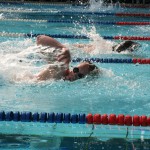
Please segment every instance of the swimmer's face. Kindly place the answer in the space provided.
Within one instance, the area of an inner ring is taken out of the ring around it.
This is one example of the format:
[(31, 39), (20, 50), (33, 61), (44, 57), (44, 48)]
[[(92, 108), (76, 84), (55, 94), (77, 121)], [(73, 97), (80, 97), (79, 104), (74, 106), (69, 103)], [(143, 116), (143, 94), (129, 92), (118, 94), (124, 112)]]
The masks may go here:
[(98, 69), (95, 65), (88, 62), (83, 62), (81, 63), (76, 67), (74, 67), (72, 71), (70, 71), (68, 76), (66, 76), (66, 80), (74, 81), (75, 80), (80, 79), (84, 77), (89, 74), (91, 74), (89, 73), (95, 69)]

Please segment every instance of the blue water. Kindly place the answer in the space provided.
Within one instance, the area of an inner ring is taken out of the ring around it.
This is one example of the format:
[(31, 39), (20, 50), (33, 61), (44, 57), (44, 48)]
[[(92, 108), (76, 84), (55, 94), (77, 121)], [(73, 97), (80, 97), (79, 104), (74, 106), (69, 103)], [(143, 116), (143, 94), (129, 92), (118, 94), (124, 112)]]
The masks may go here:
[[(95, 64), (102, 69), (103, 74), (94, 78), (88, 77), (74, 82), (54, 81), (49, 81), (38, 83), (28, 81), (28, 79), (16, 81), (13, 77), (21, 77), (38, 71), (42, 65), (41, 60), (34, 56), (33, 59), (18, 57), (17, 53), (29, 50), (35, 45), (35, 38), (31, 39), (26, 39), (22, 37), (19, 38), (0, 36), (0, 55), (1, 59), (0, 78), (0, 110), (10, 111), (52, 112), (75, 113), (79, 114), (80, 113), (98, 113), (102, 114), (107, 113), (138, 115), (145, 115), (149, 116), (150, 96), (150, 69), (149, 65), (131, 64)], [(88, 43), (98, 36), (99, 39), (102, 36), (114, 36), (118, 35), (127, 36), (149, 36), (150, 26), (140, 26), (96, 25), (90, 24), (86, 25), (82, 24), (51, 23), (31, 22), (0, 21), (0, 32), (27, 33), (50, 34), (84, 34), (91, 35), (91, 40), (71, 39), (57, 39), (61, 42), (70, 45), (77, 42), (82, 43)], [(2, 149), (10, 149), (6, 145), (7, 142), (13, 150), (13, 142), (18, 144), (14, 149), (28, 149), (28, 148), (32, 149), (31, 143), (38, 143), (39, 140), (44, 145), (53, 145), (59, 145), (60, 140), (59, 136), (66, 136), (70, 137), (77, 136), (89, 137), (91, 130), (91, 126), (87, 128), (75, 126), (67, 127), (64, 126), (65, 131), (63, 131), (61, 125), (56, 128), (56, 130), (47, 132), (47, 127), (37, 124), (28, 125), (22, 124), (12, 126), (12, 123), (1, 123), (1, 128), (6, 126), (5, 130), (0, 130), (5, 136), (1, 136), (3, 145)], [(117, 17), (103, 16), (81, 15), (76, 16), (71, 14), (63, 15), (44, 13), (10, 13), (2, 12), (0, 17), (6, 19), (13, 19), (17, 18), (24, 19), (57, 20), (72, 20), (83, 21), (87, 20), (104, 21), (149, 21), (149, 18), (137, 17)], [(110, 50), (104, 49), (108, 43), (101, 39), (99, 43), (95, 43), (99, 46), (96, 51), (91, 54), (87, 54), (78, 50), (72, 51), (73, 57), (90, 57), (113, 58), (150, 58), (150, 46), (149, 41), (138, 41), (141, 45), (140, 49), (136, 52), (132, 54), (127, 53), (119, 54), (111, 52)], [(87, 8), (67, 6), (33, 5), (26, 4), (24, 5), (0, 5), (0, 8), (4, 10), (31, 10), (72, 11), (92, 11)], [(120, 12), (149, 13), (150, 9), (127, 9), (103, 8), (103, 10), (96, 10), (94, 11), (111, 12)], [(21, 136), (20, 140), (22, 143), (19, 147), (18, 141), (10, 142), (9, 134), (17, 134), (15, 137)], [(87, 144), (84, 140), (83, 145), (78, 141), (79, 145), (72, 148), (77, 149), (86, 149)], [(115, 137), (117, 134), (116, 130), (120, 130), (115, 128), (114, 130), (116, 134), (107, 134), (106, 139)], [(94, 137), (99, 138), (97, 143), (106, 136), (99, 135), (97, 130)], [(49, 143), (51, 140), (48, 135), (57, 136), (55, 142)], [(134, 133), (131, 128), (130, 138), (134, 140)], [(18, 62), (19, 59), (24, 59), (23, 63)], [(139, 137), (144, 133), (140, 130), (139, 133)], [(125, 138), (126, 131), (125, 133), (119, 137)], [(26, 138), (25, 134), (33, 136)], [(70, 138), (73, 144), (76, 140)], [(91, 143), (96, 139), (90, 138)], [(122, 149), (125, 149), (126, 145), (122, 145)], [(71, 66), (75, 66), (76, 64), (72, 62)], [(104, 149), (108, 149), (109, 148), (103, 145)], [(105, 131), (102, 126), (101, 132)], [(72, 134), (71, 131), (73, 127), (74, 132)], [(113, 132), (110, 126), (109, 131)], [(146, 136), (146, 132), (144, 132), (146, 138), (150, 138)], [(38, 131), (33, 129), (37, 127)], [(110, 41), (114, 43), (118, 41)], [(92, 149), (96, 149), (94, 145)], [(86, 139), (87, 142), (90, 139)], [(107, 142), (106, 145), (110, 145)], [(58, 149), (56, 146), (54, 149)], [(45, 135), (49, 137), (44, 137)], [(24, 140), (24, 135), (26, 139)]]

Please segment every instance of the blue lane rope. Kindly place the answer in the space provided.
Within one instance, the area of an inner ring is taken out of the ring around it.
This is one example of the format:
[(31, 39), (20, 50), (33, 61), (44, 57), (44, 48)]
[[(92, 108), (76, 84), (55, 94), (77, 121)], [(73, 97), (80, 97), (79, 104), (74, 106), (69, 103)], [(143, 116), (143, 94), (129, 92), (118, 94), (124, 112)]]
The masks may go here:
[[(54, 34), (55, 35), (47, 34), (43, 34), (54, 38), (66, 38), (79, 39), (88, 39), (90, 38), (84, 35), (68, 35)], [(24, 34), (24, 37), (30, 38), (31, 37), (37, 37), (38, 35), (42, 35), (40, 34)], [(107, 38), (106, 36), (105, 38)]]
[(9, 4), (16, 5), (32, 5), (30, 6), (35, 5), (44, 5), (57, 6), (68, 6), (69, 4), (69, 6), (73, 4), (65, 3), (67, 4), (63, 3), (56, 3), (42, 2), (20, 2), (22, 1), (17, 2), (9, 1), (10, 2), (0, 1), (0, 4), (4, 4), (11, 5)]
[[(145, 37), (131, 36), (100, 36), (104, 39), (113, 40), (148, 40), (149, 42), (150, 38), (150, 37)], [(65, 38), (80, 39), (90, 39), (88, 36), (84, 35), (67, 35), (55, 34), (53, 35), (49, 34), (45, 34), (45, 35), (55, 38)], [(29, 37), (27, 38), (33, 37), (37, 37), (38, 35), (42, 35), (40, 34), (24, 34), (24, 37)]]
[(42, 11), (38, 10), (32, 10), (28, 11), (24, 10), (15, 10), (7, 9), (9, 10), (1, 9), (0, 12), (6, 12), (19, 13), (17, 12), (22, 13), (48, 13), (52, 14), (56, 15), (54, 14), (59, 15), (86, 15), (84, 14), (89, 15), (98, 15), (107, 16), (105, 15), (110, 16), (114, 16), (118, 13), (110, 13), (96, 12), (77, 12), (67, 11), (63, 12), (63, 11), (54, 12), (46, 10)]
[(75, 62), (87, 61), (99, 63), (133, 63), (133, 60), (131, 58), (125, 59), (111, 58), (75, 58), (71, 60), (73, 61), (72, 62), (76, 63)]
[[(50, 34), (34, 34), (26, 33), (28, 34), (24, 33), (12, 33), (4, 32), (0, 32), (0, 36), (4, 36), (15, 37), (21, 37), (30, 38), (37, 37), (39, 35), (45, 35), (55, 38), (65, 38), (80, 39), (89, 39), (89, 37), (85, 35), (67, 35), (63, 34), (65, 35), (59, 34), (52, 34), (54, 35)], [(113, 39), (113, 37), (111, 36), (103, 36), (104, 39)]]
[(58, 14), (67, 15), (65, 14), (74, 15), (90, 15), (105, 16), (119, 16), (117, 17), (125, 16), (136, 17), (134, 16), (138, 17), (136, 16), (141, 17), (150, 17), (150, 13), (125, 13), (119, 12), (121, 13), (117, 12), (119, 13), (114, 13), (110, 12), (112, 13), (102, 12), (74, 12), (67, 11), (63, 12), (58, 12)]
[(47, 13), (59, 15), (90, 15), (105, 16), (114, 16), (121, 17), (125, 16), (132, 17), (150, 17), (150, 13), (121, 13), (123, 12), (119, 13), (113, 13), (97, 12), (77, 12), (67, 11), (63, 12), (59, 11), (58, 12), (46, 11), (41, 11), (37, 10), (39, 11), (35, 10), (30, 11), (22, 10), (11, 10), (11, 9), (9, 10), (1, 9), (0, 12), (4, 12), (19, 13)]
[(75, 23), (86, 24), (91, 24), (106, 25), (127, 25), (125, 24), (130, 25), (133, 23), (133, 25), (150, 25), (150, 22), (128, 22), (130, 23), (126, 22), (112, 22), (108, 21), (106, 22), (92, 21), (75, 21), (65, 20), (67, 21), (63, 20), (46, 20), (47, 23), (73, 23), (71, 24)]
[(120, 59), (116, 58), (76, 58), (72, 59), (73, 64), (74, 63), (84, 61), (88, 61), (98, 63), (121, 63), (136, 64), (136, 63), (143, 64), (150, 64), (150, 58), (132, 58), (134, 59), (128, 58), (125, 59), (119, 58)]
[(105, 22), (99, 21), (90, 21), (92, 20), (86, 21), (80, 21), (64, 20), (43, 20), (27, 19), (9, 19), (1, 18), (0, 21), (15, 21), (20, 22), (18, 21), (23, 22), (35, 22), (42, 23), (40, 22), (51, 23), (69, 23), (73, 24), (74, 23), (86, 24), (90, 24), (105, 25), (136, 25), (134, 26), (139, 25), (150, 25), (150, 22), (118, 22), (104, 21)]
[(2, 19), (4, 18), (0, 19), (0, 21), (16, 21), (31, 22), (40, 22), (55, 23), (74, 23), (89, 24), (94, 24), (109, 25), (117, 25), (118, 22), (111, 22), (107, 21), (109, 22), (105, 22), (91, 21), (78, 21), (64, 20), (41, 20), (27, 19)]
[[(64, 6), (68, 5), (71, 6), (69, 5), (74, 6), (83, 6), (84, 7), (88, 5), (86, 4), (79, 4), (75, 5), (77, 4), (67, 3), (60, 3), (62, 2), (58, 3), (54, 3), (50, 2), (52, 3), (46, 2), (21, 2), (23, 1), (17, 2), (12, 2), (14, 1), (10, 2), (12, 1), (6, 2), (4, 0), (0, 2), (0, 4), (10, 4), (8, 5), (12, 4), (17, 5), (15, 4), (24, 5), (32, 5), (30, 6), (35, 5), (47, 5), (54, 6), (52, 5), (60, 6)], [(123, 4), (120, 6), (124, 8), (125, 7), (133, 8), (131, 7), (136, 8), (149, 8), (150, 6), (147, 4), (140, 5), (136, 4)]]
[(64, 113), (60, 113), (48, 112), (50, 113), (44, 112), (39, 113), (37, 112), (34, 113), (30, 112), (21, 112), (17, 111), (17, 112), (10, 111), (6, 112), (4, 111), (0, 111), (0, 122), (2, 121), (27, 122), (32, 122), (51, 123), (70, 123), (77, 124), (75, 123), (84, 124), (95, 124), (114, 125), (120, 125), (124, 126), (125, 125), (129, 126), (133, 125), (134, 126), (150, 126), (150, 117), (148, 117), (145, 115), (140, 116), (136, 115), (133, 116), (120, 114), (119, 115), (113, 114), (108, 114), (110, 115), (105, 114), (101, 115), (102, 114), (94, 114), (94, 115), (90, 113), (86, 115), (87, 114), (76, 114)]
[(0, 113), (0, 121), (12, 121), (19, 122), (17, 121), (24, 122), (39, 122), (46, 123), (44, 122), (53, 123), (71, 123), (76, 124), (74, 123), (85, 124), (86, 122), (86, 115), (84, 114), (77, 114), (79, 115), (75, 114), (71, 115), (70, 113), (56, 113), (52, 112), (48, 113), (44, 112), (39, 113), (37, 112), (34, 113), (30, 112), (17, 112), (19, 111), (15, 112), (10, 111), (6, 112), (2, 111)]
[[(150, 37), (138, 36), (100, 36), (104, 39), (115, 40), (145, 40), (150, 41)], [(38, 37), (36, 36), (41, 35), (44, 33), (40, 34), (34, 34), (26, 33), (28, 34), (22, 33), (12, 33), (4, 32), (0, 32), (0, 36), (16, 37), (23, 37), (27, 38)], [(65, 35), (59, 34), (52, 34), (54, 35), (50, 34), (43, 34), (54, 38), (64, 38), (79, 39), (90, 39), (88, 36), (84, 35), (67, 35), (63, 34)]]

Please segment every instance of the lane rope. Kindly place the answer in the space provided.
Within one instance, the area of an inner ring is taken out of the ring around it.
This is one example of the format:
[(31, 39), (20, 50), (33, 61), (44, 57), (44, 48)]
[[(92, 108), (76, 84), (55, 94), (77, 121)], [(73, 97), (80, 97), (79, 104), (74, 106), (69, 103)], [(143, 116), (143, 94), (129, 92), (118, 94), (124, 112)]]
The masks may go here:
[(135, 64), (150, 64), (150, 58), (132, 58), (134, 59), (129, 58), (123, 59), (125, 58), (74, 58), (73, 57), (72, 62), (77, 63), (75, 62), (88, 61), (98, 63), (120, 63)]
[[(47, 5), (54, 6), (52, 5), (61, 6), (71, 6), (69, 5), (74, 6), (74, 5), (77, 6), (83, 6), (84, 7), (88, 5), (86, 4), (76, 4), (78, 5), (74, 4), (67, 2), (69, 3), (64, 2), (66, 3), (56, 2), (55, 3), (49, 2), (51, 3), (47, 2), (37, 2), (39, 3), (35, 2), (13, 2), (11, 1), (7, 2), (3, 0), (1, 0), (0, 4), (10, 4), (8, 5), (13, 4), (18, 5), (16, 4), (23, 5)], [(137, 8), (150, 8), (150, 5), (148, 4), (132, 4), (128, 3), (130, 4), (123, 3), (125, 4), (120, 4), (121, 7)], [(114, 6), (116, 5), (114, 4), (113, 4)]]
[(15, 1), (17, 2), (13, 1), (15, 2), (11, 1), (7, 2), (9, 1), (5, 2), (7, 1), (3, 1), (1, 0), (0, 3), (0, 4), (4, 4), (11, 5), (9, 4), (16, 5), (32, 5), (30, 6), (35, 5), (43, 5), (56, 6), (69, 6), (73, 5), (70, 3), (66, 3), (56, 2), (54, 3), (50, 2), (52, 3), (46, 2), (37, 2), (39, 3), (35, 2), (31, 1), (33, 2), (20, 2), (22, 1), (19, 2)]
[(108, 22), (104, 21), (106, 22), (92, 21), (79, 21), (63, 20), (42, 20), (26, 19), (7, 19), (1, 18), (0, 21), (13, 21), (20, 22), (18, 21), (23, 22), (37, 22), (39, 23), (43, 22), (50, 23), (73, 23), (71, 24), (76, 23), (87, 24), (91, 24), (106, 25), (150, 25), (150, 22), (112, 22), (106, 21)]
[(15, 111), (17, 112), (10, 111), (6, 112), (4, 111), (0, 111), (0, 121), (4, 121), (27, 122), (32, 122), (51, 123), (70, 123), (77, 124), (75, 123), (84, 124), (95, 124), (99, 125), (101, 124), (106, 125), (110, 125), (129, 126), (150, 126), (150, 117), (149, 117), (145, 115), (140, 116), (138, 115), (133, 115), (135, 116), (120, 114), (119, 115), (113, 114), (92, 114), (90, 113), (86, 115), (87, 114), (78, 114), (64, 113), (60, 113), (48, 112), (50, 113), (44, 112), (39, 113), (37, 112), (34, 113), (30, 112), (23, 112)]
[[(150, 41), (150, 37), (148, 35), (147, 37), (141, 36), (101, 36), (105, 39), (112, 40), (139, 40), (146, 41)], [(0, 32), (0, 36), (5, 37), (5, 36), (8, 37), (21, 37), (30, 38), (37, 37), (39, 35), (43, 35), (43, 34), (44, 33), (37, 34), (29, 33), (16, 33), (4, 32)], [(55, 38), (64, 38), (79, 39), (89, 39), (89, 37), (85, 35), (68, 35), (62, 34), (64, 35), (60, 34), (44, 34), (44, 35), (45, 35)]]
[(71, 15), (93, 15), (108, 16), (115, 16), (122, 17), (126, 16), (130, 17), (128, 16), (133, 17), (150, 17), (150, 13), (113, 13), (97, 12), (80, 12), (64, 11), (65, 12), (58, 11), (54, 11), (50, 10), (52, 11), (45, 10), (47, 11), (33, 10), (25, 10), (21, 9), (23, 10), (18, 9), (20, 10), (9, 9), (5, 10), (7, 9), (1, 9), (0, 12), (2, 13), (6, 12), (7, 13), (50, 13), (64, 15), (68, 14)]

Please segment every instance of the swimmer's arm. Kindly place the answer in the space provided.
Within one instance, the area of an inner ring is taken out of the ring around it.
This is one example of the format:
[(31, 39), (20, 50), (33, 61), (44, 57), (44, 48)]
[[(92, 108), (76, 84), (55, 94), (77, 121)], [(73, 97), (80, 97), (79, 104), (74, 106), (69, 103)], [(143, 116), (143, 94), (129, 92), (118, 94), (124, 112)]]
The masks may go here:
[(71, 60), (71, 55), (69, 49), (65, 48), (62, 48), (61, 52), (57, 57), (57, 61), (62, 62), (64, 62), (68, 67)]
[(49, 73), (47, 69), (43, 71), (42, 71), (37, 75), (36, 76), (37, 80), (45, 80), (49, 79)]
[(58, 55), (57, 60), (60, 62), (64, 62), (65, 64), (69, 64), (71, 60), (71, 56), (68, 48), (64, 45), (59, 42), (55, 39), (51, 37), (43, 35), (41, 35), (37, 37), (37, 42), (36, 40), (37, 45), (48, 46), (54, 47), (55, 48), (59, 48), (61, 49), (61, 53)]
[(51, 71), (48, 67), (48, 69), (43, 70), (37, 75), (36, 76), (37, 80), (46, 80), (54, 78), (53, 77), (53, 71), (55, 71), (51, 69)]
[(55, 39), (51, 37), (44, 35), (39, 35), (36, 40), (37, 45), (48, 46), (56, 48), (67, 48), (65, 46)]

